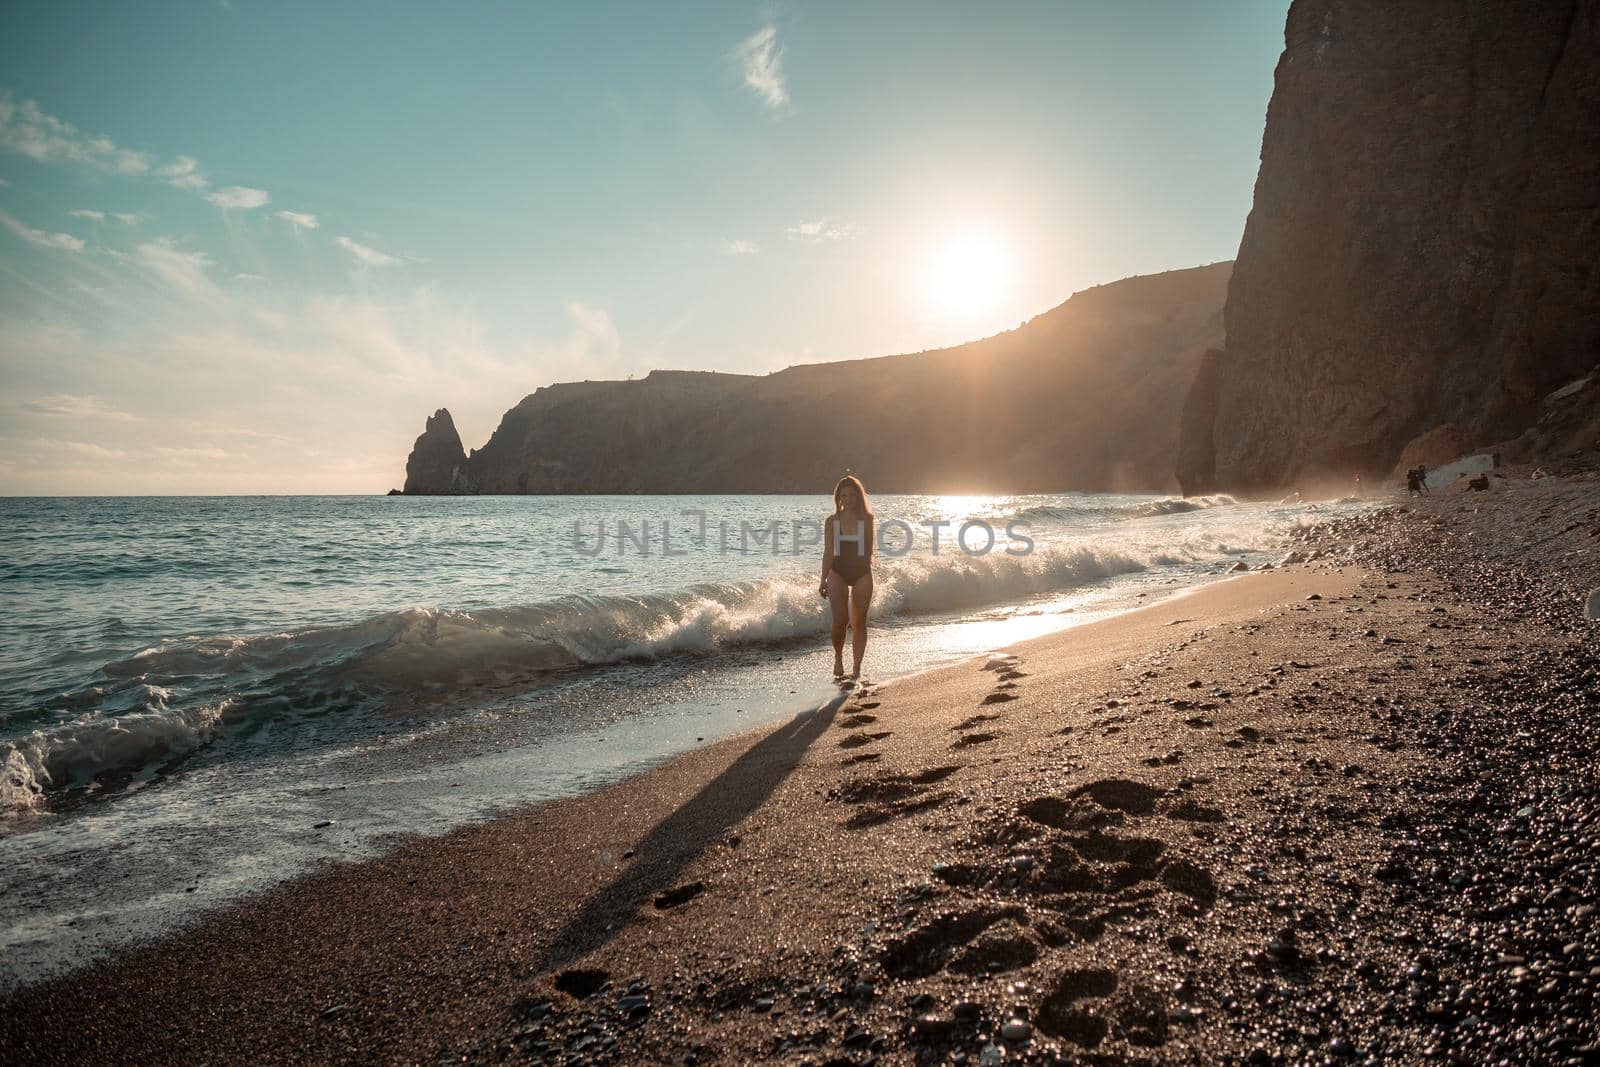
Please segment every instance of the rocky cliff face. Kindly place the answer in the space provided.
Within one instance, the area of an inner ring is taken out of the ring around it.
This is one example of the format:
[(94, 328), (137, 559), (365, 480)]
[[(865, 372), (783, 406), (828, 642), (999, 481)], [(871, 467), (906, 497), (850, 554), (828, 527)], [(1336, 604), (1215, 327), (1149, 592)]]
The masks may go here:
[(1126, 280), (1085, 291), (1014, 331), (960, 347), (909, 355), (794, 367), (766, 376), (656, 371), (642, 380), (561, 384), (539, 389), (507, 412), (488, 443), (463, 461), (453, 427), (436, 428), (436, 414), (409, 461), (406, 493), (826, 492), (845, 469), (853, 469), (876, 491), (970, 491), (1171, 488), (1179, 409), (1202, 352), (1221, 340), (1221, 311), (1230, 265), (1222, 264)]
[(459, 435), (449, 411), (441, 408), (426, 420), (424, 433), (417, 438), (406, 465), (405, 494), (454, 494), (475, 492), (475, 488), (464, 473), (467, 461)]
[(1178, 474), (1186, 491), (1275, 486), (1328, 471), (1386, 474), (1408, 440), (1450, 422), (1484, 445), (1514, 435), (1538, 417), (1538, 397), (1593, 367), (1600, 355), (1600, 4), (1593, 0), (1499, 0), (1492, 4), (1366, 0), (1294, 0), (1268, 113), (1254, 200), (1231, 281), (1226, 310), (1226, 346), (1215, 380), (1196, 383), (1212, 395), (1213, 423), (1188, 426)]

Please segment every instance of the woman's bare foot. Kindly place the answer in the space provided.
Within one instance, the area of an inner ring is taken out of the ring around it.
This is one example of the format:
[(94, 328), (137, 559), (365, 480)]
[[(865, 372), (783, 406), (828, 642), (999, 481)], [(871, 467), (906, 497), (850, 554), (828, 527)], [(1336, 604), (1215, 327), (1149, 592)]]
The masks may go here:
[(841, 659), (836, 659), (833, 668), (833, 675), (835, 679), (842, 679), (845, 673), (844, 667)]

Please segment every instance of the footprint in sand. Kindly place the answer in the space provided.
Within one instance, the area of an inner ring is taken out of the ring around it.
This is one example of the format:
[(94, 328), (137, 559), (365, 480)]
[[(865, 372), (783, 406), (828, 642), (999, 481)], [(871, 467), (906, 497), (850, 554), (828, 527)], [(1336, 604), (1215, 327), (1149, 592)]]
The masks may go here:
[(927, 787), (943, 780), (962, 768), (960, 764), (931, 768), (914, 775), (886, 774), (871, 778), (856, 779), (843, 786), (836, 795), (846, 803), (863, 807), (844, 823), (847, 828), (858, 829), (914, 814), (941, 806), (952, 798), (952, 794), (944, 791), (930, 792)]
[[(1144, 901), (1165, 890), (1185, 899), (1184, 908), (1207, 908), (1214, 902), (1217, 887), (1210, 873), (1157, 838), (1113, 831), (1156, 815), (1175, 815), (1167, 789), (1128, 779), (1105, 777), (1063, 795), (1038, 797), (1017, 807), (1022, 822), (1002, 816), (992, 831), (962, 843), (961, 861), (935, 864), (930, 873), (951, 895), (935, 898), (939, 909), (883, 943), (878, 960), (891, 977), (903, 980), (929, 977), (946, 970), (955, 974), (988, 975), (1050, 962), (1046, 950), (1093, 943), (1112, 928), (1141, 914)], [(1089, 1050), (1114, 1037), (1149, 1049), (1168, 1041), (1167, 999), (1153, 990), (1124, 980), (1112, 969), (1076, 967), (1045, 974), (1031, 1019), (1043, 1035)], [(1002, 906), (990, 894), (1003, 886), (1009, 899)]]
[(870, 714), (857, 714), (846, 717), (838, 723), (839, 728), (850, 729), (873, 723), (877, 721), (877, 717)]
[(1225, 813), (1218, 809), (1201, 803), (1191, 797), (1186, 797), (1174, 803), (1167, 805), (1162, 812), (1166, 817), (1193, 822), (1221, 822), (1226, 821)]
[(880, 962), (890, 976), (900, 979), (924, 977), (937, 973), (956, 950), (965, 946), (996, 925), (1005, 921), (1010, 928), (1027, 919), (1026, 910), (1020, 907), (981, 906), (972, 910), (942, 913), (887, 944), (880, 955)]
[(989, 705), (1011, 701), (1019, 699), (1019, 695), (1015, 693), (1002, 690), (987, 695), (981, 702), (982, 705)]
[(1096, 781), (1072, 791), (1068, 796), (1073, 799), (1083, 796), (1088, 796), (1101, 806), (1139, 815), (1148, 815), (1154, 811), (1156, 800), (1165, 794), (1165, 790), (1142, 783), (1123, 779), (1104, 779)]
[(998, 739), (998, 735), (990, 733), (972, 733), (964, 735), (953, 743), (951, 747), (957, 749), (992, 742)]
[(839, 743), (840, 748), (852, 748), (864, 746), (891, 736), (891, 732), (883, 731), (884, 732), (860, 733), (853, 734)]
[(875, 762), (881, 759), (881, 753), (862, 753), (850, 757), (844, 760), (842, 765), (848, 766), (849, 765), (871, 762)]
[(863, 710), (869, 710), (877, 708), (881, 706), (881, 702), (877, 701), (871, 701), (869, 702), (859, 702), (856, 706)]
[(611, 980), (607, 972), (595, 969), (572, 969), (560, 973), (554, 980), (555, 987), (560, 991), (579, 1000), (585, 999), (597, 992)]
[(999, 720), (1000, 716), (996, 714), (978, 714), (969, 717), (951, 728), (954, 731), (963, 731), (974, 727), (982, 723)]
[(1118, 990), (1119, 980), (1115, 972), (1101, 969), (1068, 969), (1058, 977), (1051, 991), (1040, 1004), (1036, 1016), (1036, 1024), (1043, 1033), (1083, 1047), (1094, 1047), (1103, 1042), (1110, 1032), (1110, 1024), (1104, 1012), (1098, 1012), (1080, 1004), (1110, 997)]

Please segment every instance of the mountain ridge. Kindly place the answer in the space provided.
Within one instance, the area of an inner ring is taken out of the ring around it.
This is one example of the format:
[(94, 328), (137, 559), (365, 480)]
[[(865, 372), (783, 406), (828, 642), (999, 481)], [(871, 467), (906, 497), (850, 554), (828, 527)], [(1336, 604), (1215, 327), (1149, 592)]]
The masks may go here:
[(823, 492), (848, 468), (878, 491), (970, 492), (1172, 488), (1179, 408), (1203, 352), (1221, 342), (1221, 309), (1231, 262), (1129, 278), (1086, 289), (1013, 330), (950, 348), (793, 366), (763, 376), (688, 370), (655, 370), (639, 380), (555, 383), (537, 388), (508, 410), (485, 445), (465, 453), (447, 410), (435, 412), (408, 459), (405, 495), (564, 493)]

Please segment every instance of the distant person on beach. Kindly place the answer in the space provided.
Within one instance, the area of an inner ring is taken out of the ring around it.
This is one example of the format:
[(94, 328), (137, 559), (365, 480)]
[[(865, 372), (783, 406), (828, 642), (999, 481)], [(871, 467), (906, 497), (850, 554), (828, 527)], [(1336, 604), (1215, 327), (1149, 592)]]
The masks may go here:
[(871, 564), (875, 542), (875, 525), (866, 491), (861, 481), (853, 475), (845, 475), (834, 488), (835, 512), (828, 517), (825, 526), (820, 595), (830, 601), (832, 613), (831, 636), (835, 655), (833, 672), (835, 678), (843, 678), (843, 643), (847, 627), (852, 631), (853, 678), (859, 678), (867, 640), (866, 620), (873, 589)]
[(1421, 484), (1417, 468), (1410, 468), (1406, 474), (1406, 482), (1408, 491), (1408, 495), (1420, 495), (1421, 489)]

